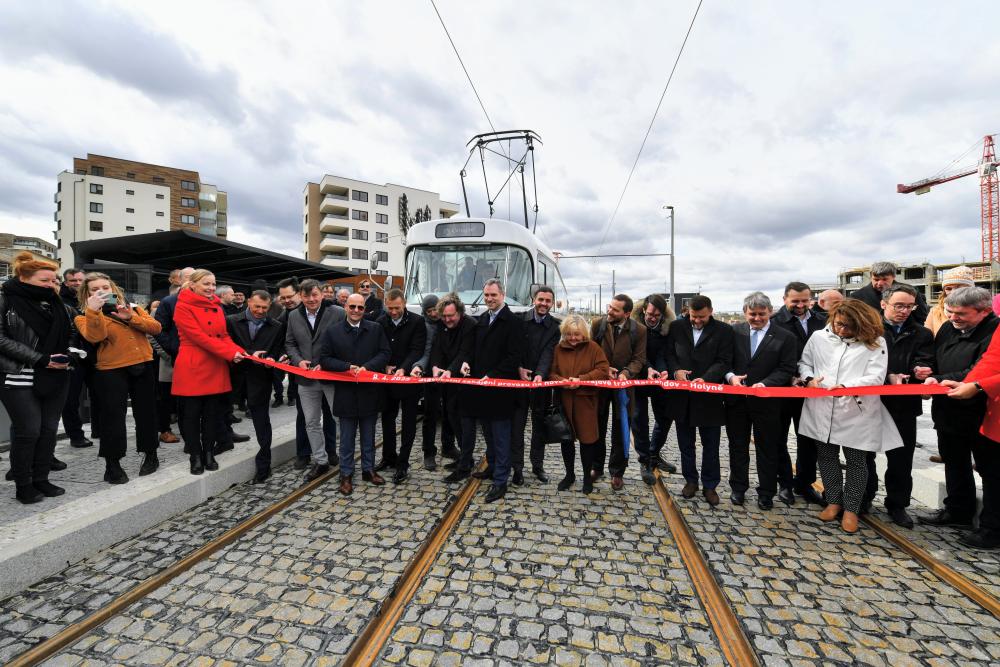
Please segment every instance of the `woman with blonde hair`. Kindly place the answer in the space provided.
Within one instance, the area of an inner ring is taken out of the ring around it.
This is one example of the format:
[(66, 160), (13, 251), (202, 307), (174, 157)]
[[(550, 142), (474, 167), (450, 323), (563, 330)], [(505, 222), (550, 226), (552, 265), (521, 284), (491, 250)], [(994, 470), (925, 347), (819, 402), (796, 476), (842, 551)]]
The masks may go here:
[(176, 308), (173, 315), (180, 341), (179, 350), (175, 363), (172, 384), (172, 394), (178, 397), (180, 414), (180, 429), (190, 461), (190, 472), (195, 475), (218, 468), (213, 451), (216, 441), (221, 441), (223, 436), (219, 431), (231, 387), (229, 361), (238, 362), (248, 355), (229, 337), (225, 316), (215, 292), (216, 282), (214, 274), (203, 268), (194, 271), (178, 293)]
[(122, 290), (105, 273), (87, 273), (79, 289), (78, 302), (83, 306), (84, 314), (75, 318), (76, 325), (82, 336), (96, 348), (96, 363), (95, 386), (101, 394), (101, 434), (99, 454), (106, 462), (105, 481), (114, 484), (124, 484), (130, 480), (119, 462), (127, 453), (126, 417), (130, 398), (135, 427), (137, 451), (145, 455), (139, 470), (140, 477), (158, 470), (158, 436), (156, 430), (155, 398), (156, 376), (152, 364), (153, 352), (146, 336), (159, 334), (162, 326), (142, 308), (128, 302)]
[[(902, 440), (890, 415), (878, 395), (805, 398), (798, 432), (816, 441), (818, 464), (828, 505), (819, 515), (822, 521), (835, 521), (843, 510), (842, 527), (849, 534), (858, 530), (858, 516), (864, 497), (868, 475), (866, 452), (885, 451), (902, 446)], [(884, 384), (888, 366), (888, 358), (882, 319), (879, 313), (863, 302), (855, 299), (847, 299), (831, 307), (827, 327), (809, 337), (799, 364), (799, 376), (805, 380), (808, 387), (833, 389)], [(846, 481), (840, 466), (839, 455), (842, 448), (847, 462)]]
[(574, 466), (575, 452), (575, 440), (579, 440), (583, 477), (582, 493), (589, 494), (593, 489), (593, 480), (591, 472), (595, 465), (595, 445), (600, 438), (598, 426), (598, 389), (574, 384), (582, 381), (601, 380), (608, 378), (609, 364), (601, 346), (590, 339), (590, 326), (580, 314), (570, 314), (560, 325), (561, 338), (554, 351), (553, 360), (548, 380), (565, 380), (571, 383), (560, 390), (563, 412), (572, 432), (571, 439), (561, 442), (561, 451), (567, 475), (558, 484), (558, 490), (568, 490), (575, 482)]
[(71, 320), (75, 312), (60, 299), (56, 263), (35, 258), (30, 252), (21, 252), (15, 258), (12, 276), (0, 288), (0, 398), (12, 422), (11, 475), (15, 483), (17, 500), (27, 505), (62, 494), (66, 491), (48, 481), (53, 458), (59, 421), (69, 388), (70, 347), (77, 337)]
[(961, 265), (944, 272), (942, 279), (942, 290), (939, 296), (938, 302), (930, 311), (926, 320), (925, 325), (935, 336), (942, 325), (949, 319), (945, 309), (945, 300), (952, 291), (964, 287), (975, 287), (973, 271), (969, 266)]

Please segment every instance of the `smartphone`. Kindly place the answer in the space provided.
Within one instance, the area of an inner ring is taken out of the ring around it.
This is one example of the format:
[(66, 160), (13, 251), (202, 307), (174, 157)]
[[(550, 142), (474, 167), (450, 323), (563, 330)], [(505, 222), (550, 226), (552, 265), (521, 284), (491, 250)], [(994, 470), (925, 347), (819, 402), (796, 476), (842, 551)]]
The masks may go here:
[(56, 363), (60, 364), (64, 364), (69, 363), (70, 359), (68, 355), (62, 354), (51, 354), (50, 357), (50, 361)]
[(117, 296), (114, 292), (110, 292), (104, 295), (105, 304), (113, 306), (117, 305)]

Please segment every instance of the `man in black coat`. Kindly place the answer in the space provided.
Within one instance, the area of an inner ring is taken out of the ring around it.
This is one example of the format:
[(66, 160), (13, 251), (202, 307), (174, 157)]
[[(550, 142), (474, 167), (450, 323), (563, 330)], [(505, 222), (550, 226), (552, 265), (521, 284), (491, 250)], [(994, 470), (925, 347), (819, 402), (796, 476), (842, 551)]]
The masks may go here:
[[(552, 363), (554, 349), (560, 338), (559, 323), (548, 313), (554, 304), (554, 289), (544, 285), (537, 288), (533, 296), (533, 309), (522, 314), (524, 336), (522, 345), (523, 357), (518, 371), (520, 379), (540, 382), (547, 379)], [(513, 474), (512, 483), (519, 486), (524, 484), (523, 474), (526, 427), (529, 411), (532, 419), (532, 429), (530, 449), (530, 460), (533, 473), (539, 481), (548, 482), (543, 466), (545, 445), (542, 441), (540, 429), (551, 390), (540, 389), (536, 390), (515, 390), (515, 408), (512, 427), (511, 450)]]
[[(939, 453), (944, 461), (947, 494), (943, 509), (928, 517), (921, 517), (921, 523), (971, 528), (977, 505), (977, 498), (972, 459), (976, 462), (975, 471), (982, 478), (983, 506), (979, 519), (979, 529), (962, 535), (959, 539), (963, 544), (978, 548), (998, 548), (1000, 544), (1000, 460), (997, 453), (998, 444), (981, 434), (979, 430), (986, 412), (987, 396), (982, 392), (972, 398), (963, 400), (935, 394), (932, 404), (932, 415), (938, 438)], [(1000, 322), (991, 309), (992, 296), (988, 290), (975, 287), (966, 287), (952, 291), (945, 300), (950, 320), (942, 325), (934, 340), (935, 359), (933, 374), (927, 378), (926, 383), (939, 383), (946, 380), (962, 381), (986, 350)]]
[[(96, 420), (98, 412), (95, 401), (97, 397), (92, 385), (95, 371), (96, 351), (92, 346), (86, 359), (78, 359), (74, 356), (69, 375), (69, 389), (62, 413), (63, 426), (72, 447), (79, 448), (89, 447), (93, 445), (92, 441), (85, 437), (80, 411), (80, 398), (85, 384), (89, 390), (90, 399), (91, 427), (92, 433), (99, 433), (99, 424)], [(78, 314), (82, 314), (78, 302), (78, 291), (84, 280), (84, 271), (78, 268), (68, 268), (63, 273), (63, 282), (60, 288), (60, 295), (64, 303), (72, 307)]]
[[(284, 325), (268, 315), (271, 304), (270, 294), (262, 289), (252, 293), (245, 311), (227, 317), (227, 326), (230, 336), (236, 344), (254, 356), (278, 359), (284, 354)], [(237, 376), (245, 385), (247, 406), (253, 423), (259, 449), (255, 459), (256, 470), (253, 483), (258, 484), (264, 482), (271, 474), (271, 456), (272, 430), (269, 414), (269, 402), (272, 378), (272, 368), (253, 362), (235, 364)]]
[[(771, 510), (775, 493), (789, 506), (794, 502), (791, 487), (778, 489), (778, 457), (783, 442), (781, 430), (781, 405), (779, 399), (732, 395), (725, 397), (726, 413), (726, 429), (729, 443), (731, 500), (736, 505), (742, 505), (749, 486), (749, 447), (752, 432), (757, 465), (758, 486), (756, 490), (758, 507), (763, 510)], [(743, 311), (746, 321), (734, 325), (733, 369), (725, 375), (728, 384), (755, 387), (788, 387), (797, 369), (796, 343), (793, 334), (771, 323), (773, 309), (770, 299), (761, 292), (754, 292), (744, 299)]]
[[(898, 270), (893, 262), (874, 262), (870, 268), (871, 281), (868, 285), (850, 294), (850, 298), (859, 299), (870, 306), (881, 314), (882, 310), (881, 304), (883, 292), (894, 284), (904, 284), (894, 281)], [(920, 290), (915, 290), (917, 294), (917, 306), (912, 313), (911, 316), (917, 324), (923, 325), (929, 313), (929, 309), (924, 296)]]
[[(781, 403), (782, 435), (784, 440), (778, 452), (778, 481), (781, 488), (790, 487), (808, 502), (826, 506), (823, 497), (811, 486), (817, 481), (817, 452), (815, 442), (810, 438), (799, 434), (799, 422), (804, 398), (771, 399)], [(811, 288), (805, 283), (794, 281), (785, 286), (783, 298), (784, 304), (771, 318), (774, 324), (792, 333), (796, 341), (796, 365), (800, 359), (809, 337), (826, 326), (827, 317), (810, 309), (809, 304), (812, 298)], [(787, 446), (788, 429), (793, 423), (797, 442), (795, 473), (793, 478), (791, 461)], [(796, 376), (792, 384), (801, 384)]]
[[(421, 385), (382, 385), (383, 401), (384, 408), (382, 413), (383, 459), (376, 467), (376, 472), (391, 466), (396, 469), (392, 479), (395, 484), (400, 484), (408, 477), (409, 459), (416, 436), (416, 426), (418, 405), (422, 389)], [(422, 317), (407, 310), (405, 297), (401, 289), (392, 289), (387, 293), (385, 302), (386, 312), (377, 321), (388, 339), (391, 351), (386, 370), (387, 374), (398, 376), (409, 376), (423, 354), (427, 336), (425, 323)], [(397, 456), (396, 445), (396, 419), (402, 407), (402, 429), (401, 446)], [(418, 370), (416, 376), (423, 374)]]
[[(733, 343), (733, 327), (712, 318), (712, 303), (708, 296), (698, 295), (691, 299), (688, 317), (672, 324), (669, 332), (666, 351), (668, 371), (674, 380), (716, 383), (724, 383), (726, 374), (732, 367)], [(719, 504), (719, 496), (715, 490), (721, 479), (719, 452), (722, 426), (725, 422), (725, 408), (722, 396), (702, 392), (670, 391), (670, 411), (675, 421), (683, 475), (686, 481), (681, 494), (686, 498), (692, 498), (700, 487), (696, 455), (696, 429), (700, 433), (702, 446), (702, 462), (701, 481), (705, 499), (713, 506)]]
[[(437, 305), (440, 320), (433, 342), (429, 363), (433, 377), (449, 378), (462, 376), (462, 368), (472, 359), (477, 321), (466, 315), (464, 305), (457, 296), (449, 295), (441, 298)], [(453, 432), (458, 440), (459, 454), (455, 461), (443, 467), (453, 470), (444, 480), (449, 483), (461, 482), (470, 475), (472, 470), (475, 433), (473, 429), (473, 441), (465, 445), (463, 441), (462, 421), (459, 409), (459, 397), (462, 391), (462, 386), (441, 383), (444, 408), (444, 418), (450, 421)]]
[(384, 313), (383, 302), (377, 298), (374, 292), (372, 280), (368, 279), (363, 279), (359, 286), (359, 293), (364, 298), (365, 308), (365, 319), (372, 321), (377, 321)]
[[(381, 394), (378, 383), (366, 383), (338, 382), (331, 411), (340, 421), (340, 492), (345, 496), (353, 492), (354, 450), (355, 437), (359, 430), (362, 464), (362, 479), (376, 485), (382, 485), (386, 482), (375, 470), (375, 455), (374, 451), (376, 419), (381, 408)], [(364, 300), (360, 295), (350, 295), (346, 308), (346, 318), (330, 325), (323, 333), (319, 348), (319, 362), (322, 370), (357, 373), (365, 370), (381, 373), (385, 371), (391, 352), (388, 340), (381, 326), (364, 318), (365, 309)]]
[[(466, 448), (474, 447), (476, 422), (482, 422), (486, 436), (488, 469), (474, 475), (484, 479), (492, 478), (493, 482), (485, 498), (486, 502), (493, 502), (505, 496), (510, 470), (511, 417), (514, 407), (514, 390), (508, 389), (467, 386), (460, 399), (462, 418), (462, 444), (464, 457)], [(485, 284), (482, 296), (488, 310), (479, 317), (474, 333), (472, 360), (462, 365), (463, 374), (470, 378), (517, 379), (522, 356), (523, 321), (511, 312), (504, 302), (505, 295), (501, 281), (489, 278)]]
[[(895, 283), (883, 293), (882, 308), (885, 340), (888, 352), (888, 364), (886, 384), (893, 385), (923, 382), (930, 374), (934, 365), (934, 337), (930, 330), (916, 322), (911, 314), (917, 308), (917, 292), (909, 285)], [(891, 416), (903, 442), (903, 446), (886, 451), (887, 466), (885, 477), (886, 496), (884, 505), (895, 524), (911, 529), (914, 524), (906, 509), (909, 505), (912, 491), (912, 463), (917, 437), (917, 417), (922, 414), (922, 399), (918, 396), (882, 396), (881, 400)], [(876, 494), (878, 485), (875, 452), (868, 452), (868, 481), (863, 508), (869, 508)]]
[[(663, 459), (660, 453), (666, 441), (672, 421), (668, 411), (668, 400), (665, 390), (656, 386), (635, 387), (635, 405), (632, 416), (631, 427), (643, 481), (649, 485), (655, 484), (654, 467), (669, 473), (676, 473), (676, 467)], [(658, 294), (651, 294), (645, 299), (638, 318), (646, 329), (646, 363), (640, 378), (657, 379), (669, 379), (666, 357), (667, 339), (670, 327), (675, 318), (672, 310), (664, 297)], [(654, 425), (651, 439), (648, 422), (650, 404), (654, 417)]]

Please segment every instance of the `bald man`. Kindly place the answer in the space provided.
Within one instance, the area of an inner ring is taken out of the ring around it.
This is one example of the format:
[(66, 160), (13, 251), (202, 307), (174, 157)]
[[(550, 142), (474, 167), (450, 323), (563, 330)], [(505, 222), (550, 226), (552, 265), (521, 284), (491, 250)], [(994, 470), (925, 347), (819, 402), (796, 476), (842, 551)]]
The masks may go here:
[(825, 314), (837, 303), (843, 301), (845, 297), (837, 290), (831, 288), (820, 293), (817, 299), (817, 302), (813, 308), (814, 312), (821, 314)]

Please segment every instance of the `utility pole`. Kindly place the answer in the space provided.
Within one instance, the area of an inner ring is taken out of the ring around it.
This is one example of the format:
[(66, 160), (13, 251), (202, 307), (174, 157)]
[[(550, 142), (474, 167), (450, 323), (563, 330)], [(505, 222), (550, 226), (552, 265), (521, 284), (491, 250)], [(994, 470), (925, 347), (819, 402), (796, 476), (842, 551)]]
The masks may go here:
[(670, 216), (670, 284), (669, 288), (671, 305), (675, 306), (674, 302), (675, 286), (675, 236), (674, 232), (675, 228), (675, 210), (673, 205), (664, 205), (663, 209), (668, 211)]
[(614, 295), (617, 294), (616, 289), (616, 287), (615, 270), (613, 268), (612, 272), (611, 297), (613, 298)]

